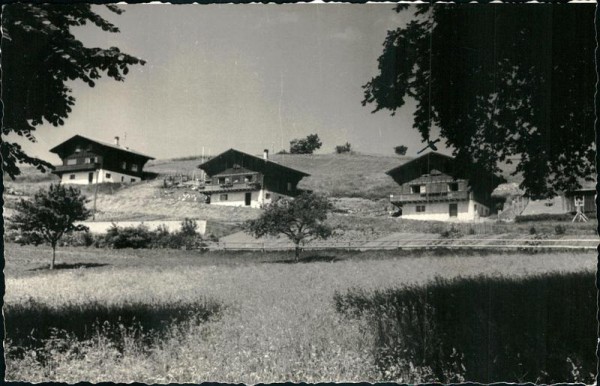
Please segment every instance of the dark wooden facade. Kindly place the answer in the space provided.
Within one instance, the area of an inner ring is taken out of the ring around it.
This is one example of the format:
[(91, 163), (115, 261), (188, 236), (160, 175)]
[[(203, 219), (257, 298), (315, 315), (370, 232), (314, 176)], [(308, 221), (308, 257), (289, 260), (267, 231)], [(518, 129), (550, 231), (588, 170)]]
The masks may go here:
[(499, 177), (487, 174), (479, 176), (471, 180), (455, 161), (453, 157), (434, 152), (430, 152), (386, 172), (390, 176), (400, 185), (400, 195), (394, 195), (393, 202), (398, 205), (405, 203), (452, 201), (465, 201), (471, 199), (492, 208), (492, 199), (491, 194), (493, 190), (501, 181)]
[(62, 165), (56, 167), (53, 173), (60, 175), (65, 173), (99, 169), (115, 172), (137, 177), (141, 179), (144, 177), (143, 168), (147, 161), (154, 158), (120, 146), (99, 141), (81, 136), (77, 135), (49, 150), (58, 155), (62, 161)]
[(222, 191), (243, 191), (264, 189), (276, 193), (294, 197), (302, 192), (297, 186), (300, 180), (309, 174), (278, 164), (267, 159), (254, 156), (234, 149), (230, 149), (198, 166), (205, 171), (208, 177), (205, 187), (205, 193), (214, 193)]

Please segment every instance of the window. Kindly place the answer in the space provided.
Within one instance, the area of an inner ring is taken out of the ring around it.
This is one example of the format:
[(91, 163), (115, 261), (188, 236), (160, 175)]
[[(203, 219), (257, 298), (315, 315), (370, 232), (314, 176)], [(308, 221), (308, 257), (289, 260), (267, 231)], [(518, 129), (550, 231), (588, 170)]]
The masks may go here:
[(77, 145), (75, 149), (75, 153), (80, 153), (81, 151), (81, 146), (79, 145)]
[(110, 173), (106, 173), (105, 176), (106, 179), (110, 179), (111, 178), (111, 174)]
[(77, 164), (77, 159), (67, 159), (67, 165), (73, 165)]
[(419, 193), (424, 194), (427, 192), (426, 187), (426, 185), (420, 185), (419, 188)]
[(420, 189), (419, 185), (412, 185), (411, 188), (411, 193), (415, 194), (420, 193)]
[(233, 180), (234, 183), (239, 183), (240, 181), (240, 177), (234, 177)]
[(459, 188), (458, 183), (448, 183), (448, 191), (456, 191), (460, 190), (458, 188), (458, 186)]
[(130, 181), (132, 182), (136, 182), (136, 179), (135, 178), (131, 178)]
[(271, 198), (271, 194), (270, 193), (266, 193), (265, 195), (265, 199), (270, 199)]
[(124, 176), (121, 176), (121, 182), (124, 182)]
[(88, 157), (90, 158), (86, 158), (85, 161), (86, 164), (96, 163), (97, 162), (97, 158), (95, 157)]
[(287, 190), (290, 191), (292, 190), (292, 184), (293, 183), (289, 182), (287, 184)]
[(131, 164), (131, 170), (135, 172), (136, 171), (138, 171), (138, 165), (136, 164)]
[(424, 205), (417, 205), (416, 208), (416, 212), (425, 212), (426, 210), (426, 206)]
[(226, 183), (226, 179), (223, 177), (219, 177), (218, 180), (218, 184), (222, 184)]
[(69, 177), (70, 180), (74, 180), (75, 178), (75, 174), (71, 174)]
[(227, 201), (228, 199), (228, 195), (226, 194), (222, 194), (219, 196), (219, 200), (222, 201)]
[(252, 181), (252, 176), (250, 175), (246, 175), (248, 176), (244, 176), (244, 182), (246, 182), (247, 183)]
[(122, 161), (121, 163), (121, 167), (124, 171), (125, 170), (127, 169), (127, 165), (126, 161)]

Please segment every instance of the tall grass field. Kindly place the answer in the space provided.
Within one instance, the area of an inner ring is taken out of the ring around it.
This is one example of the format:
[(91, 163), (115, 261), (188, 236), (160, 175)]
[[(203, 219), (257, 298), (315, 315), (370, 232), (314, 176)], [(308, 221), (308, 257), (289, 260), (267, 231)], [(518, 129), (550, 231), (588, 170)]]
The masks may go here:
[[(487, 375), (502, 380), (532, 379), (540, 374), (524, 374), (528, 368), (548, 370), (547, 379), (558, 382), (589, 381), (589, 357), (594, 355), (595, 334), (588, 329), (596, 320), (589, 310), (595, 303), (593, 293), (595, 253), (496, 254), (468, 256), (452, 252), (442, 255), (401, 253), (396, 251), (353, 253), (339, 251), (307, 256), (296, 265), (290, 253), (200, 253), (196, 251), (155, 251), (146, 255), (135, 250), (110, 250), (90, 248), (67, 248), (58, 251), (56, 271), (44, 270), (49, 249), (7, 244), (5, 309), (6, 327), (6, 379), (32, 382), (55, 381), (66, 382), (99, 381), (157, 383), (219, 381), (228, 383), (382, 381), (413, 383), (467, 378), (481, 379), (472, 359), (483, 348), (512, 347), (517, 341), (545, 348), (548, 367), (529, 351), (521, 351), (522, 367), (515, 367), (515, 373), (502, 373), (491, 367)], [(396, 355), (400, 347), (419, 348), (404, 345), (400, 326), (413, 315), (398, 320), (387, 304), (402, 304), (393, 299), (416, 299), (427, 294), (425, 301), (414, 303), (414, 316), (428, 322), (422, 325), (441, 343), (439, 353), (426, 352), (425, 358), (450, 358), (439, 372), (434, 360), (421, 360), (417, 354)], [(490, 323), (489, 341), (481, 341), (481, 327), (462, 314), (471, 310), (476, 320), (504, 323), (495, 327)], [(364, 299), (363, 316), (358, 315), (351, 299)], [(509, 315), (524, 315), (534, 320), (519, 325)], [(377, 293), (387, 306), (378, 309), (373, 300)], [(536, 325), (546, 333), (543, 338), (530, 332)], [(368, 315), (376, 316), (385, 328), (380, 329)], [(420, 306), (440, 311), (419, 313)], [(471, 291), (482, 292), (475, 300), (469, 297)], [(453, 328), (440, 329), (439, 320)], [(555, 322), (562, 316), (569, 317), (563, 322)]]
[(466, 380), (487, 383), (499, 380), (522, 383), (593, 382), (597, 360), (595, 353), (597, 335), (595, 275), (591, 271), (566, 274), (546, 274), (517, 279), (478, 277), (448, 280), (439, 278), (423, 286), (410, 286), (371, 291), (356, 289), (335, 296), (336, 309), (345, 315), (367, 317), (375, 336), (375, 358), (378, 368), (385, 373), (401, 375), (410, 371), (410, 363), (426, 370), (426, 374), (444, 383), (454, 383)]

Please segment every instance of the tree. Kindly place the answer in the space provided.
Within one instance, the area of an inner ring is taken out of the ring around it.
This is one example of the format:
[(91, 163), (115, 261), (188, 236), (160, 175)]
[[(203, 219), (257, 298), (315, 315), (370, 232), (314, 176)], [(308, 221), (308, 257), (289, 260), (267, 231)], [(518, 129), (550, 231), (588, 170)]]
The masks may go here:
[(50, 269), (54, 269), (57, 242), (66, 234), (76, 231), (85, 231), (89, 229), (82, 225), (75, 225), (75, 221), (82, 221), (90, 217), (90, 211), (84, 206), (87, 200), (77, 188), (58, 184), (51, 184), (48, 190), (40, 189), (34, 196), (32, 201), (21, 199), (15, 208), (17, 212), (10, 220), (10, 228), (18, 230), (23, 237), (19, 240), (23, 244), (38, 244), (42, 241), (48, 242), (51, 246), (53, 251)]
[(523, 178), (521, 186), (528, 196), (535, 198), (554, 196), (557, 192), (579, 188), (581, 179), (592, 177), (594, 169), (594, 97), (596, 77), (594, 60), (595, 38), (593, 5), (572, 6), (557, 4), (530, 6), (501, 4), (476, 7), (471, 5), (437, 4), (412, 7), (399, 6), (397, 12), (414, 12), (414, 18), (404, 26), (388, 32), (380, 58), (378, 74), (365, 84), (363, 105), (374, 104), (374, 112), (385, 109), (393, 114), (405, 104), (406, 98), (414, 98), (417, 102), (413, 127), (419, 131), (424, 141), (430, 141), (430, 127), (437, 127), (447, 146), (453, 149), (457, 161), (468, 174), (479, 170), (498, 173), (503, 163), (517, 162), (514, 174), (521, 173)]
[(290, 142), (290, 154), (313, 154), (314, 151), (320, 148), (322, 144), (317, 134), (312, 134), (303, 139), (295, 139)]
[(401, 145), (397, 146), (395, 146), (394, 149), (395, 154), (402, 156), (405, 156), (408, 149), (407, 146)]
[[(12, 133), (35, 142), (34, 130), (45, 121), (55, 126), (63, 125), (71, 112), (76, 100), (67, 82), (79, 79), (91, 87), (105, 74), (116, 81), (124, 81), (130, 65), (145, 64), (142, 60), (122, 52), (116, 46), (105, 49), (86, 46), (71, 33), (71, 27), (92, 24), (107, 32), (116, 33), (120, 30), (92, 10), (90, 4), (76, 4), (60, 5), (19, 3), (6, 5), (2, 9), (2, 97), (4, 104), (2, 134), (3, 138)], [(42, 172), (54, 168), (47, 162), (27, 155), (18, 143), (4, 141), (0, 143), (3, 170), (13, 179), (21, 173), (18, 164), (31, 164)], [(111, 11), (119, 15), (124, 11), (113, 5), (106, 6)]]
[(339, 145), (335, 147), (335, 152), (338, 154), (346, 153), (350, 153), (351, 151), (351, 145), (349, 142), (345, 142), (347, 143), (343, 145)]
[(258, 238), (267, 235), (277, 236), (284, 233), (295, 245), (295, 261), (298, 262), (300, 251), (300, 245), (313, 239), (325, 239), (332, 235), (332, 229), (325, 222), (328, 212), (332, 207), (327, 198), (313, 193), (303, 193), (295, 198), (283, 198), (267, 205), (258, 219), (247, 221), (244, 225), (244, 230)]

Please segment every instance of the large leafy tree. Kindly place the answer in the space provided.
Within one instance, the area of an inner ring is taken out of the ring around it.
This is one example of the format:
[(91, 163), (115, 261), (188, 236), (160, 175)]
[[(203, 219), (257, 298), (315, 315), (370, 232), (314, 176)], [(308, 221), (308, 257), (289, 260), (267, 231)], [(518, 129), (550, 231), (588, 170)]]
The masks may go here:
[(43, 241), (50, 244), (53, 251), (50, 269), (54, 269), (57, 243), (66, 234), (78, 231), (84, 231), (89, 228), (74, 222), (86, 220), (91, 212), (85, 207), (86, 199), (76, 187), (52, 184), (48, 190), (41, 189), (36, 193), (31, 201), (23, 199), (17, 203), (15, 215), (11, 217), (9, 227), (20, 232), (22, 237), (18, 241), (23, 244), (38, 244)]
[[(67, 81), (80, 80), (94, 88), (95, 81), (105, 75), (118, 81), (123, 81), (130, 65), (145, 64), (142, 60), (122, 52), (117, 47), (103, 48), (87, 47), (73, 35), (71, 28), (91, 24), (104, 31), (113, 33), (120, 32), (117, 27), (93, 11), (90, 4), (79, 3), (66, 5), (28, 4), (17, 4), (5, 5), (2, 9), (2, 98), (4, 105), (1, 150), (3, 171), (13, 178), (20, 173), (18, 164), (32, 164), (42, 172), (53, 166), (42, 160), (28, 156), (18, 143), (5, 141), (7, 135), (13, 133), (35, 142), (34, 130), (45, 122), (58, 126), (63, 125), (76, 102)], [(113, 5), (107, 5), (108, 10), (120, 15), (124, 11)]]
[(465, 169), (472, 173), (479, 171), (499, 172), (501, 165), (517, 160), (514, 172), (523, 175), (521, 186), (530, 197), (548, 197), (563, 191), (579, 187), (582, 180), (594, 174), (594, 94), (596, 78), (594, 59), (595, 40), (594, 23), (594, 5), (470, 5), (436, 4), (416, 6), (398, 6), (396, 12), (414, 12), (414, 17), (404, 26), (388, 32), (379, 61), (379, 73), (365, 84), (363, 105), (372, 104), (375, 111), (387, 109), (393, 114), (405, 105), (407, 98), (416, 98), (417, 106), (414, 116), (414, 128), (419, 131), (424, 141), (430, 141), (432, 127), (438, 128), (441, 136)]
[(257, 237), (268, 235), (277, 236), (283, 234), (295, 244), (295, 262), (299, 260), (301, 244), (317, 239), (326, 239), (332, 235), (332, 229), (325, 223), (328, 212), (333, 208), (325, 196), (305, 192), (295, 198), (282, 198), (267, 205), (259, 218), (244, 223), (244, 231)]

